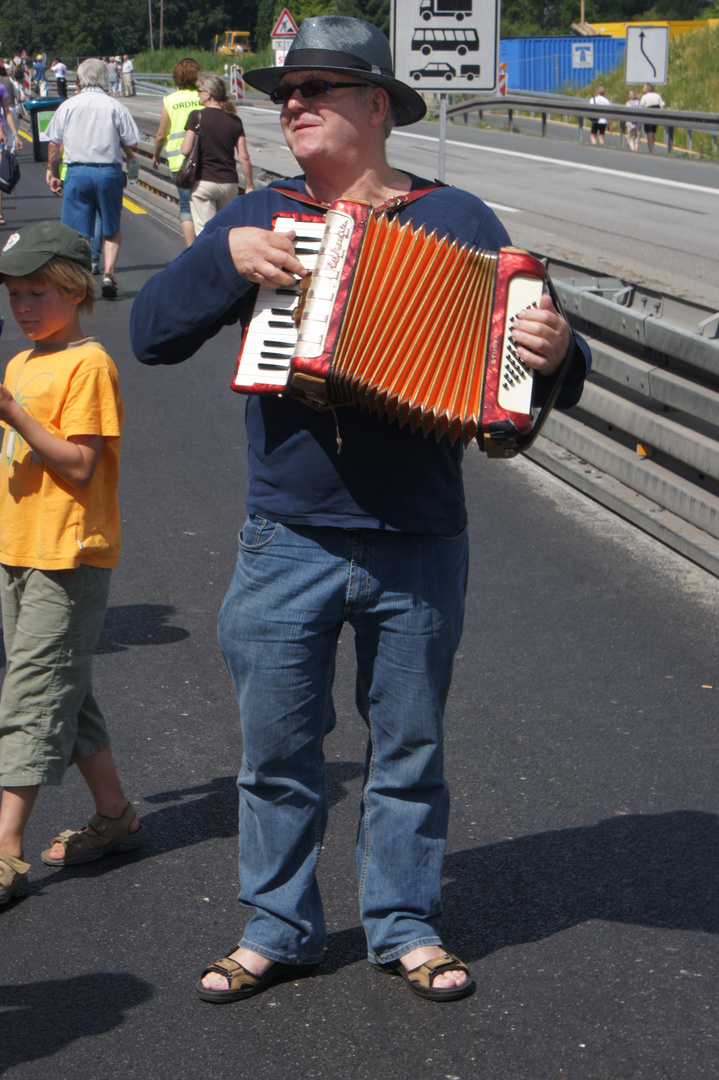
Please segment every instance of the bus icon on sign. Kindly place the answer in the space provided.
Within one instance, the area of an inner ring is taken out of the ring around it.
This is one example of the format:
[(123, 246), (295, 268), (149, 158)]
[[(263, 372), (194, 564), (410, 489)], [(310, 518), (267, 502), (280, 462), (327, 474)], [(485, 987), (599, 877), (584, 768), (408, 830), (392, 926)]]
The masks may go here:
[(414, 30), (411, 47), (412, 51), (420, 51), (424, 55), (430, 55), (432, 51), (453, 51), (463, 56), (469, 51), (479, 51), (479, 39), (476, 29), (429, 29), (419, 28)]

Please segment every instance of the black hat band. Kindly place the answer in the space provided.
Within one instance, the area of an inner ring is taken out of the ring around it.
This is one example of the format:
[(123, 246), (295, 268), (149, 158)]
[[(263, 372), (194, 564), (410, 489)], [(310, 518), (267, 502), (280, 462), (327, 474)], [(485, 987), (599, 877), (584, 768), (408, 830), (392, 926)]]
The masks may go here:
[(306, 49), (293, 49), (288, 53), (285, 63), (287, 67), (293, 67), (324, 69), (351, 68), (365, 70), (371, 73), (393, 78), (393, 72), (389, 69), (381, 69), (354, 55), (339, 52), (332, 50)]

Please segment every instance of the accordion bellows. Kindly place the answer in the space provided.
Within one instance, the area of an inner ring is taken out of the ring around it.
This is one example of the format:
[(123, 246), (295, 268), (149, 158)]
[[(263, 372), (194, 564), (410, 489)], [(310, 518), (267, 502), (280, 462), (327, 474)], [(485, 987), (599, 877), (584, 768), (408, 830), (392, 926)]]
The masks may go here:
[[(452, 440), (508, 443), (531, 428), (532, 373), (520, 361), (511, 341), (512, 316), (540, 300), (546, 275), (543, 265), (527, 253), (511, 247), (488, 253), (375, 213), (368, 204), (342, 200), (329, 209), (308, 288), (299, 303), (301, 314), (297, 336), (291, 345), (285, 385), (266, 386), (243, 377), (243, 353), (253, 335), (246, 333), (233, 387), (244, 392), (285, 392), (316, 405), (348, 405), (366, 409), (402, 426)], [(256, 368), (275, 363), (260, 345)]]
[(497, 267), (497, 255), (468, 248), (413, 227), (371, 218), (367, 225), (360, 262), (357, 266), (328, 377), (328, 398), (336, 403), (352, 404), (386, 415), (388, 419), (440, 438), (447, 433), (452, 441), (461, 437), (466, 444), (477, 435), (484, 380), (484, 371)]

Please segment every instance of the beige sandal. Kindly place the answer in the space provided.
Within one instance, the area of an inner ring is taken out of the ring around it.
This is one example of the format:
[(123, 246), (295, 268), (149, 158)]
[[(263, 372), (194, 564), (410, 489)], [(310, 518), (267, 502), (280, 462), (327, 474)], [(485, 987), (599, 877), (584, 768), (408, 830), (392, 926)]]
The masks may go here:
[[(474, 992), (475, 983), (467, 966), (452, 954), (445, 953), (444, 956), (436, 957), (408, 971), (399, 960), (378, 966), (381, 971), (402, 977), (413, 992), (426, 1000), (439, 1001), (451, 1001), (463, 998)], [(434, 987), (434, 980), (439, 974), (451, 970), (463, 971), (467, 977), (464, 983), (458, 986), (448, 987)]]
[[(299, 977), (297, 967), (279, 962), (272, 963), (262, 975), (254, 975), (228, 955), (204, 969), (195, 987), (200, 999), (215, 1003), (232, 1002), (258, 994), (276, 982), (289, 977)], [(203, 986), (202, 979), (210, 972), (219, 973), (227, 979), (227, 988), (219, 990)]]
[(56, 843), (62, 844), (65, 852), (63, 858), (57, 859), (50, 856), (51, 847), (41, 853), (42, 862), (49, 866), (58, 866), (62, 867), (94, 861), (111, 852), (129, 852), (141, 847), (147, 842), (147, 831), (142, 824), (136, 832), (130, 833), (130, 826), (136, 815), (134, 807), (129, 801), (120, 818), (115, 819), (96, 814), (90, 820), (87, 826), (95, 832), (65, 830), (51, 840), (51, 846)]
[(29, 892), (29, 887), (27, 875), (31, 865), (4, 850), (0, 850), (0, 905), (8, 903), (13, 897), (25, 895)]

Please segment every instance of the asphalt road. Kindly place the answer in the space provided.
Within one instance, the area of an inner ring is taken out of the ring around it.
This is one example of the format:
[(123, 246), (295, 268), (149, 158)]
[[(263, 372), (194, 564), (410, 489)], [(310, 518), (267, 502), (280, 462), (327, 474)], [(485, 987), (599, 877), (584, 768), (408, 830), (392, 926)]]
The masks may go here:
[[(321, 1077), (363, 1080), (714, 1080), (719, 1066), (717, 1000), (719, 965), (719, 822), (716, 815), (718, 582), (526, 462), (490, 462), (474, 451), (465, 460), (473, 548), (466, 625), (447, 714), (447, 769), (453, 801), (446, 869), (445, 940), (471, 965), (479, 987), (473, 997), (444, 1007), (422, 1001), (366, 965), (355, 897), (353, 847), (364, 746), (363, 726), (354, 709), (351, 633), (341, 641), (336, 683), (338, 726), (327, 742), (332, 808), (320, 874), (331, 933), (326, 962), (313, 978), (281, 985), (250, 1001), (223, 1007), (200, 1003), (192, 988), (202, 965), (235, 947), (244, 917), (236, 902), (236, 774), (240, 752), (236, 704), (215, 643), (215, 618), (232, 570), (246, 480), (242, 401), (228, 389), (239, 339), (230, 328), (180, 368), (144, 369), (131, 357), (127, 327), (132, 298), (144, 280), (178, 253), (180, 237), (148, 216), (124, 212), (118, 301), (102, 301), (84, 329), (99, 336), (118, 364), (126, 409), (121, 488), (124, 548), (95, 665), (95, 687), (111, 724), (118, 767), (152, 837), (144, 853), (59, 872), (43, 866), (38, 853), (62, 827), (80, 827), (92, 812), (79, 777), (70, 772), (63, 787), (42, 791), (26, 837), (33, 892), (1, 911), (0, 1072), (11, 1080), (128, 1080), (146, 1077), (275, 1080)], [(3, 207), (11, 226), (59, 215), (60, 204), (43, 185), (43, 169), (22, 153), (23, 186)], [(25, 344), (10, 320), (2, 336), (3, 363)]]
[[(719, 169), (716, 162), (634, 153), (558, 139), (536, 137), (451, 124), (447, 131), (445, 180), (449, 183), (473, 192), (492, 205), (516, 244), (547, 255), (717, 309), (719, 272)], [(297, 170), (281, 135), (277, 108), (261, 104), (261, 96), (255, 94), (241, 110), (252, 161), (279, 173), (293, 175)], [(424, 122), (394, 131), (387, 146), (391, 163), (432, 179), (438, 172), (438, 123)], [(161, 99), (133, 98), (130, 103), (142, 130), (154, 136), (161, 107)]]

